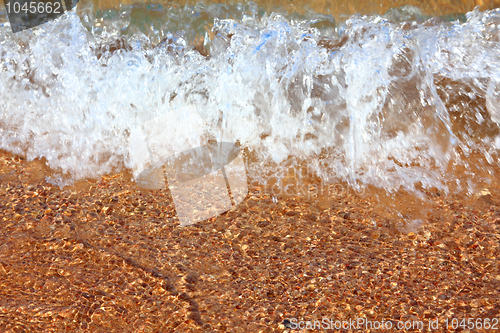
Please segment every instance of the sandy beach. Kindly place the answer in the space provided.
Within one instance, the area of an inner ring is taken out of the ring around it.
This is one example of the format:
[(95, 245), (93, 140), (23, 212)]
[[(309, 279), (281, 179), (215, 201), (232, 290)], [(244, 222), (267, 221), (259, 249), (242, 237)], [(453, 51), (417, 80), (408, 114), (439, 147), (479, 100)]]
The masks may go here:
[[(301, 196), (279, 197), (277, 201), (266, 195), (256, 186), (251, 186), (248, 197), (234, 209), (215, 218), (187, 227), (180, 227), (169, 190), (148, 191), (137, 188), (128, 174), (122, 173), (83, 182), (61, 189), (44, 181), (48, 170), (41, 161), (30, 162), (6, 152), (0, 152), (0, 332), (292, 332), (314, 320), (333, 324), (314, 331), (375, 332), (377, 323), (391, 321), (392, 331), (494, 331), (494, 322), (500, 330), (500, 248), (500, 187), (492, 185), (472, 199), (448, 197), (438, 193), (428, 193), (432, 206), (421, 225), (403, 225), (396, 219), (386, 216), (382, 206), (374, 200), (351, 193), (340, 193), (327, 199)], [(459, 326), (470, 318), (489, 330)], [(334, 329), (334, 324), (350, 321), (365, 324)], [(401, 330), (397, 330), (397, 323), (416, 323)]]

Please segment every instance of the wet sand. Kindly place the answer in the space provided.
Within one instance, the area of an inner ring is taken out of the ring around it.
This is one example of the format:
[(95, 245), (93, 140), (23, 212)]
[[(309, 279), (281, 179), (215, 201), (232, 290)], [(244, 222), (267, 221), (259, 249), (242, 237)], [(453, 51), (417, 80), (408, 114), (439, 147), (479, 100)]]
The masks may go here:
[[(387, 216), (384, 205), (369, 196), (362, 197), (350, 192), (335, 193), (329, 198), (295, 196), (279, 197), (276, 203), (258, 187), (253, 184), (246, 199), (234, 209), (215, 218), (187, 227), (179, 227), (169, 190), (148, 191), (137, 188), (125, 172), (61, 189), (44, 181), (47, 170), (41, 161), (28, 162), (5, 152), (0, 152), (0, 332), (288, 332), (295, 319), (299, 321), (331, 319), (337, 321), (365, 319), (371, 321), (422, 321), (426, 328), (407, 331), (428, 331), (428, 321), (438, 319), (439, 331), (445, 331), (447, 319), (450, 332), (453, 318), (462, 319), (500, 320), (500, 187), (492, 185), (474, 198), (449, 197), (436, 192), (427, 193), (431, 203), (423, 224), (402, 225), (398, 219)], [(359, 332), (377, 331), (361, 325)]]

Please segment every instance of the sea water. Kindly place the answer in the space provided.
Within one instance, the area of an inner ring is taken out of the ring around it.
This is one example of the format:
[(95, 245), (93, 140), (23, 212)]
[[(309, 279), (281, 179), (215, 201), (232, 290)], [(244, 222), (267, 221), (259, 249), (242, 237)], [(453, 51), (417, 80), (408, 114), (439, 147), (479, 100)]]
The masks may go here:
[[(121, 6), (119, 10), (95, 11), (88, 3), (80, 2), (77, 9), (39, 27), (13, 34), (5, 18), (0, 27), (0, 148), (32, 159), (44, 159), (53, 172), (47, 180), (62, 186), (84, 179), (124, 170), (135, 172), (144, 167), (137, 143), (147, 137), (151, 159), (158, 161), (166, 156), (211, 140), (237, 142), (246, 154), (249, 176), (265, 184), (271, 177), (280, 178), (285, 169), (300, 165), (326, 184), (344, 181), (357, 191), (369, 186), (391, 193), (402, 190), (419, 196), (424, 189), (475, 193), (482, 184), (498, 177), (500, 138), (500, 10), (479, 11), (443, 18), (426, 16), (414, 7), (395, 8), (384, 15), (362, 16), (354, 15), (341, 22), (328, 15), (308, 11), (300, 15), (277, 10), (268, 12), (254, 4), (179, 6), (166, 7), (154, 4)], [(160, 130), (146, 125), (161, 118)], [(196, 114), (185, 111), (187, 107), (196, 110)]]

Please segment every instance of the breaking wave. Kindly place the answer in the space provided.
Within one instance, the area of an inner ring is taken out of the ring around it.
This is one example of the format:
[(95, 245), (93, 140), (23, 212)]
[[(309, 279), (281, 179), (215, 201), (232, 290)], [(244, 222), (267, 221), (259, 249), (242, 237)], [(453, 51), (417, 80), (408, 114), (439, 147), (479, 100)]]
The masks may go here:
[[(187, 20), (179, 9), (172, 15), (168, 10), (155, 24), (143, 25), (136, 6), (98, 18), (84, 7), (37, 28), (13, 34), (7, 22), (0, 27), (0, 148), (35, 159), (43, 158), (55, 172), (51, 181), (64, 185), (77, 180), (127, 169), (135, 172), (142, 167), (137, 140), (147, 139), (150, 155), (157, 160), (210, 140), (238, 142), (247, 154), (249, 175), (262, 182), (290, 167), (304, 165), (325, 183), (342, 179), (357, 189), (369, 185), (393, 192), (401, 189), (411, 192), (432, 188), (470, 192), (476, 184), (494, 178), (499, 163), (500, 135), (500, 11), (473, 11), (455, 20), (406, 15), (408, 7), (384, 16), (353, 16), (344, 22), (335, 22), (332, 17), (313, 13), (301, 16), (264, 12), (248, 4), (232, 16), (224, 6), (199, 7), (196, 19)], [(154, 119), (162, 119), (158, 126), (149, 126)]]

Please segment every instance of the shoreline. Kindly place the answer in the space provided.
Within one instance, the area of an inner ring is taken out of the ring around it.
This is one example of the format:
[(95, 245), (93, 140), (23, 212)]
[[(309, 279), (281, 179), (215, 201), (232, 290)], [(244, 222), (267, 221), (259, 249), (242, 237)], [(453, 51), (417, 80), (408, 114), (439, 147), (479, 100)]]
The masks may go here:
[(288, 332), (291, 322), (331, 318), (338, 321), (361, 318), (371, 321), (428, 321), (437, 319), (441, 329), (454, 318), (500, 318), (500, 248), (500, 190), (495, 184), (481, 197), (460, 199), (439, 195), (431, 198), (432, 206), (422, 224), (401, 226), (384, 211), (384, 205), (351, 193), (336, 193), (326, 202), (291, 196), (274, 201), (271, 197), (259, 194), (255, 185), (249, 187), (250, 195), (237, 207), (215, 218), (186, 227), (180, 227), (169, 190), (138, 190), (125, 173), (84, 181), (64, 189), (45, 183), (42, 162), (28, 162), (0, 150), (0, 331), (5, 332), (24, 331), (153, 332)]

